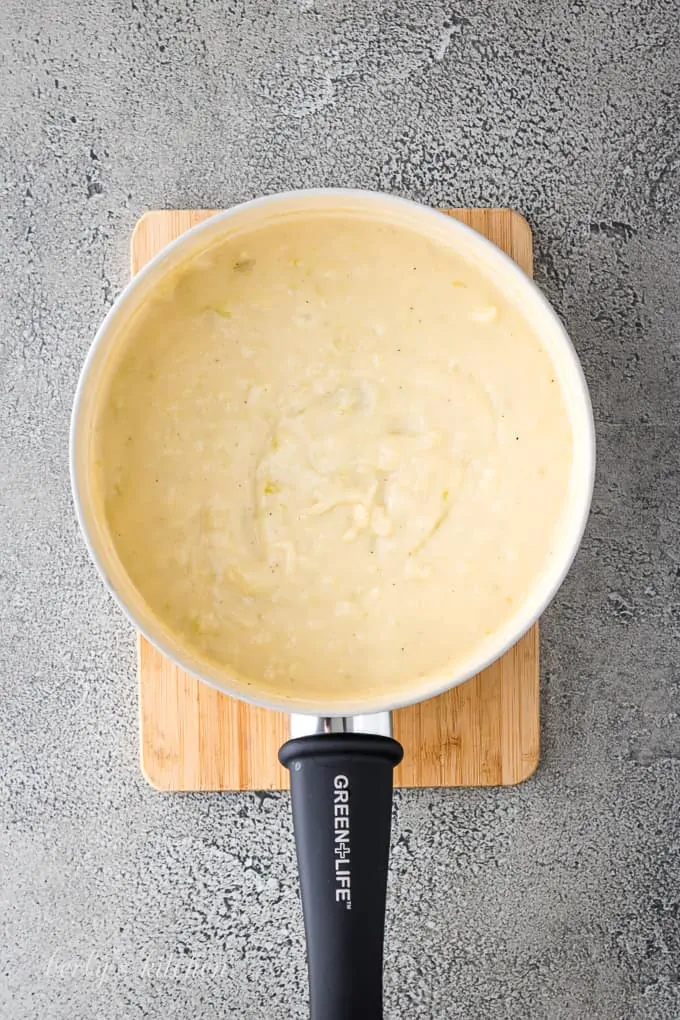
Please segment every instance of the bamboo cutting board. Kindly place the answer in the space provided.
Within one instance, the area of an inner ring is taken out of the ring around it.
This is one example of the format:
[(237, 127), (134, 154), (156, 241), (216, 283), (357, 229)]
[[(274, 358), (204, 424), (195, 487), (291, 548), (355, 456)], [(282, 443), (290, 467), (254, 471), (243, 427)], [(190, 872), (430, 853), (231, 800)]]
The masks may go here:
[[(288, 786), (288, 774), (278, 763), (277, 750), (288, 737), (288, 716), (231, 699), (184, 673), (140, 636), (138, 645), (141, 763), (143, 773), (152, 786), (164, 791), (280, 790)], [(395, 772), (396, 786), (428, 787), (512, 785), (529, 777), (537, 767), (539, 751), (538, 628), (536, 624), (506, 655), (478, 676), (437, 698), (394, 713), (394, 733), (405, 749), (404, 761)], [(519, 214), (505, 209), (445, 210), (489, 238), (511, 256), (530, 275), (532, 271), (532, 237), (529, 225)], [(153, 211), (144, 215), (135, 227), (131, 244), (132, 273), (136, 273), (167, 243), (211, 215), (213, 211)]]

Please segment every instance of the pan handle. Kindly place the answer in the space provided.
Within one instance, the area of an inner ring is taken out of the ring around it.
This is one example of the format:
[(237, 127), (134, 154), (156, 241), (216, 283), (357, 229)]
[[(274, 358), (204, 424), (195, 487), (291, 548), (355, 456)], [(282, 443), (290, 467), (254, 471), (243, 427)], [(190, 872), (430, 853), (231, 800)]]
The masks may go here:
[(389, 736), (352, 732), (341, 732), (291, 738), (280, 750), (279, 759), (290, 772), (292, 805), (307, 946), (310, 992), (311, 1020), (382, 1020), (382, 973), (385, 907), (391, 821), (393, 770), (404, 754), (401, 745)]

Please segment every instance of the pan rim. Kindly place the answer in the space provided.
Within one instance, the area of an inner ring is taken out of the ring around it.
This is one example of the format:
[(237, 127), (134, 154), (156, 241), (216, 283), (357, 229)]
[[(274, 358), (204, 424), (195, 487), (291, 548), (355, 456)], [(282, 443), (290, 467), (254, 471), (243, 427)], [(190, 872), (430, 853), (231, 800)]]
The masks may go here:
[[(339, 699), (336, 693), (327, 703), (321, 698), (296, 698), (244, 678), (238, 683), (235, 671), (216, 667), (212, 674), (204, 670), (208, 663), (193, 664), (180, 637), (173, 645), (146, 624), (118, 590), (98, 550), (86, 516), (83, 480), (80, 475), (78, 456), (84, 402), (96, 359), (120, 316), (156, 272), (182, 250), (189, 251), (201, 234), (219, 230), (219, 225), (245, 213), (293, 201), (347, 199), (407, 211), (440, 225), (444, 218), (439, 211), (404, 198), (370, 190), (342, 188), (295, 189), (260, 197), (216, 213), (178, 237), (163, 249), (124, 287), (99, 327), (86, 356), (77, 385), (70, 424), (69, 453), (71, 485), (76, 515), (88, 552), (111, 596), (140, 634), (181, 669), (220, 692), (258, 706), (291, 713), (330, 717), (374, 713), (399, 708), (435, 697), (467, 681), (501, 657), (533, 626), (561, 586), (576, 556), (588, 519), (595, 476), (595, 433), (592, 409), (585, 377), (574, 346), (555, 311), (531, 278), (504, 252), (483, 235), (459, 221), (446, 217), (448, 234), (457, 234), (486, 255), (487, 264), (500, 266), (506, 277), (526, 292), (549, 320), (577, 384), (578, 408), (584, 427), (583, 466), (578, 483), (578, 500), (568, 542), (549, 574), (551, 581), (530, 613), (519, 614), (519, 625), (487, 655), (471, 659), (467, 666), (453, 674), (421, 676), (405, 687), (360, 698)], [(527, 595), (523, 607), (530, 601)]]

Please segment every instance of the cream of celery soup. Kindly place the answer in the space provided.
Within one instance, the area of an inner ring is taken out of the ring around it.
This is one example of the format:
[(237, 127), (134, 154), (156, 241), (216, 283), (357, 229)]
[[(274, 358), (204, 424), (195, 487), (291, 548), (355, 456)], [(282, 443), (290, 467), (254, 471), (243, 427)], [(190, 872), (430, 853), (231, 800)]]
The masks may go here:
[(92, 456), (111, 537), (123, 566), (156, 617), (203, 658), (262, 685), (304, 698), (342, 690), (345, 700), (454, 669), (511, 617), (551, 557), (570, 483), (572, 431), (552, 361), (531, 326), (484, 274), (445, 247), (403, 227), (384, 225), (367, 218), (320, 213), (275, 220), (247, 233), (225, 239), (184, 266), (149, 298), (130, 326), (96, 423)]

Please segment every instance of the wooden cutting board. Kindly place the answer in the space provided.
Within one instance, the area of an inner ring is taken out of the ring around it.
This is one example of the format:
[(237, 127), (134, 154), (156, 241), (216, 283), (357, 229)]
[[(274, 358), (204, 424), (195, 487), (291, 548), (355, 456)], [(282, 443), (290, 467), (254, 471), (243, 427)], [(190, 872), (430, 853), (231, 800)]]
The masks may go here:
[[(138, 645), (141, 763), (143, 774), (152, 785), (162, 791), (220, 791), (280, 789), (288, 787), (288, 774), (278, 763), (277, 750), (288, 737), (288, 716), (251, 706), (219, 693), (180, 670), (140, 636)], [(508, 653), (481, 674), (442, 696), (394, 713), (394, 733), (405, 749), (404, 761), (395, 772), (396, 786), (427, 787), (512, 785), (529, 777), (539, 764), (538, 629), (537, 624)], [(487, 236), (531, 275), (532, 269), (532, 235), (528, 223), (518, 213), (502, 209), (461, 209), (445, 211)], [(150, 211), (136, 225), (130, 244), (133, 275), (168, 243), (215, 211)]]

